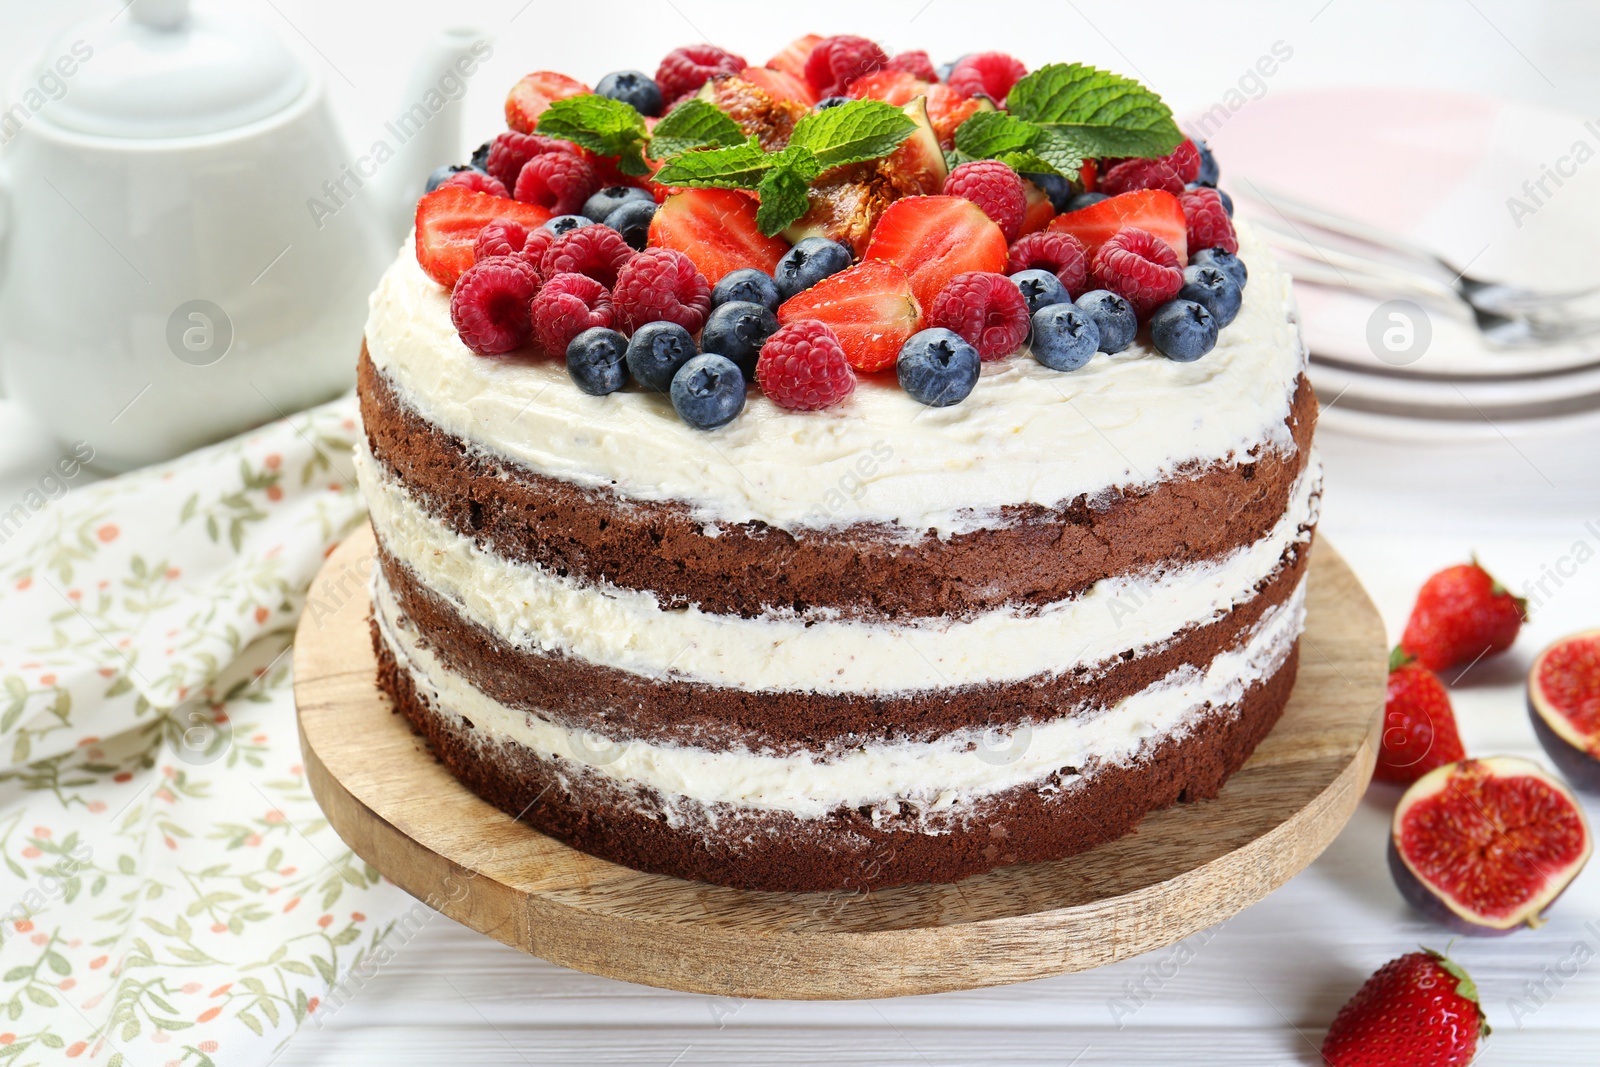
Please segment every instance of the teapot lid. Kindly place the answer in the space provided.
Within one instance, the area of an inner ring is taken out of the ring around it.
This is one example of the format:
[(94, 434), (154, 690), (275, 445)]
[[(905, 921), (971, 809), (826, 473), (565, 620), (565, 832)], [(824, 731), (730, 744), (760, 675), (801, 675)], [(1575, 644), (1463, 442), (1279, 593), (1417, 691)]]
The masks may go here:
[(222, 132), (269, 117), (291, 104), (311, 81), (304, 66), (266, 26), (231, 11), (208, 7), (191, 12), (188, 0), (133, 0), (128, 17), (92, 34), (80, 27), (66, 32), (47, 55), (81, 56), (85, 39), (94, 51), (71, 76), (70, 90), (49, 106), (48, 117), (55, 125), (84, 134), (135, 139), (192, 137)]

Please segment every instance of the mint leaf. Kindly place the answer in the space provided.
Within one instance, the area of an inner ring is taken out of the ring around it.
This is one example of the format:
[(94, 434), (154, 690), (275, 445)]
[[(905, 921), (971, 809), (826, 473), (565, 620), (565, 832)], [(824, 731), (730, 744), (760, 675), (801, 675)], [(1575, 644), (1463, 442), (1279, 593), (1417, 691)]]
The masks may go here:
[(672, 158), (655, 174), (655, 180), (662, 185), (700, 188), (758, 188), (776, 158), (764, 152), (755, 137), (751, 136), (744, 144), (683, 153)]
[(1172, 151), (1184, 138), (1160, 97), (1136, 81), (1082, 64), (1051, 64), (1022, 78), (1011, 90), (1005, 104), (1014, 117), (1067, 137), (1084, 155), (1158, 157)]
[(809, 206), (808, 181), (800, 172), (786, 165), (770, 169), (758, 187), (760, 203), (757, 213), (757, 226), (765, 236), (775, 236), (805, 213)]
[(804, 148), (812, 154), (821, 170), (877, 158), (888, 154), (900, 146), (916, 128), (916, 123), (899, 108), (876, 100), (859, 100), (803, 116), (795, 125), (789, 141), (789, 149)]
[(727, 147), (742, 144), (745, 140), (745, 133), (730, 117), (709, 102), (696, 98), (692, 98), (675, 107), (657, 123), (651, 134), (647, 155), (652, 159), (663, 159), (689, 150), (708, 147)]
[(571, 141), (604, 156), (618, 157), (620, 170), (627, 175), (640, 176), (650, 173), (640, 153), (648, 134), (642, 117), (636, 109), (624, 102), (592, 94), (585, 94), (553, 102), (539, 117), (536, 127), (538, 134)]
[(955, 148), (969, 159), (997, 158), (1001, 153), (1029, 148), (1039, 133), (1038, 128), (1007, 113), (998, 111), (981, 111), (974, 114), (959, 126), (955, 135)]

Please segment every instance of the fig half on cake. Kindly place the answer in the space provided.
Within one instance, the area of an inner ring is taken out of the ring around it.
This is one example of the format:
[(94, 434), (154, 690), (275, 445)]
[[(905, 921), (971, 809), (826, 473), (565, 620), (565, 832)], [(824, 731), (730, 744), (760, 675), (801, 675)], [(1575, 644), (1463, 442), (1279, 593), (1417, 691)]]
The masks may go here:
[(1558, 769), (1579, 791), (1600, 792), (1600, 629), (1564, 637), (1544, 650), (1535, 660), (1528, 675), (1528, 705), (1536, 736)]
[(1453, 762), (1428, 773), (1407, 790), (1394, 813), (1389, 848), (1390, 869), (1403, 897), (1415, 908), (1454, 931), (1471, 935), (1504, 935), (1521, 928), (1543, 925), (1543, 912), (1562, 894), (1590, 858), (1593, 839), (1581, 808), (1569, 789), (1536, 764), (1511, 756)]

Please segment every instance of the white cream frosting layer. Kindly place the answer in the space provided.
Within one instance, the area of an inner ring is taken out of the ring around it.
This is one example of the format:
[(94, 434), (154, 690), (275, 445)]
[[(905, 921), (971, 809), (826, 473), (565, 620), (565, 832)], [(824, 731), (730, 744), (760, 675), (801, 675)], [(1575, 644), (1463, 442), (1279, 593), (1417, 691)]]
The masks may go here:
[(556, 725), (548, 719), (497, 702), (448, 669), (422, 644), (410, 622), (401, 615), (379, 571), (374, 583), (374, 600), (381, 633), (400, 664), (435, 708), (469, 719), (484, 742), (514, 741), (544, 758), (577, 762), (631, 790), (653, 791), (666, 801), (662, 809), (676, 825), (719, 804), (818, 819), (841, 807), (874, 806), (898, 816), (902, 800), (918, 810), (914, 824), (924, 833), (948, 829), (974, 802), (1015, 787), (1070, 788), (1104, 766), (1126, 764), (1158, 742), (1181, 737), (1208, 715), (1229, 715), (1248, 689), (1282, 668), (1304, 624), (1304, 583), (1287, 601), (1268, 612), (1240, 644), (1217, 655), (1205, 669), (1183, 665), (1149, 687), (1091, 716), (1073, 715), (1022, 727), (1002, 736), (977, 730), (957, 731), (930, 742), (906, 742), (863, 746), (828, 760), (808, 753), (780, 756), (739, 749), (715, 751), (690, 746), (621, 741)]
[(1256, 586), (1276, 569), (1286, 549), (1307, 539), (1317, 517), (1321, 470), (1314, 457), (1295, 485), (1285, 515), (1263, 538), (1217, 559), (1137, 576), (1102, 579), (1083, 594), (1029, 613), (1002, 608), (965, 620), (934, 618), (890, 623), (786, 614), (747, 619), (687, 609), (665, 611), (651, 593), (565, 577), (488, 552), (434, 518), (405, 487), (392, 479), (362, 445), (357, 452), (357, 468), (374, 528), (389, 551), (410, 566), (418, 579), (468, 618), (515, 647), (562, 654), (651, 677), (675, 676), (714, 685), (759, 691), (797, 690), (824, 693), (884, 693), (1022, 680), (1104, 662), (1126, 651), (1156, 648), (1189, 626), (1207, 622), (1254, 597)]
[(1142, 344), (1115, 355), (1097, 354), (1085, 368), (1068, 374), (1050, 370), (1023, 353), (985, 366), (976, 390), (961, 404), (937, 410), (914, 402), (889, 375), (864, 376), (849, 401), (821, 414), (785, 412), (754, 390), (742, 415), (720, 431), (702, 432), (682, 422), (665, 396), (631, 389), (603, 397), (586, 396), (571, 383), (560, 360), (479, 358), (462, 345), (450, 321), (449, 294), (422, 273), (408, 244), (372, 296), (366, 338), (371, 358), (411, 408), (450, 434), (541, 473), (587, 487), (607, 487), (638, 501), (685, 501), (707, 523), (759, 520), (786, 530), (879, 521), (944, 535), (994, 523), (994, 509), (1015, 504), (1054, 506), (1085, 494), (1092, 500), (1114, 487), (1153, 485), (1191, 466), (1294, 449), (1285, 425), (1303, 360), (1289, 279), (1247, 227), (1240, 226), (1241, 253), (1251, 272), (1241, 311), (1210, 354), (1193, 363), (1173, 363)]

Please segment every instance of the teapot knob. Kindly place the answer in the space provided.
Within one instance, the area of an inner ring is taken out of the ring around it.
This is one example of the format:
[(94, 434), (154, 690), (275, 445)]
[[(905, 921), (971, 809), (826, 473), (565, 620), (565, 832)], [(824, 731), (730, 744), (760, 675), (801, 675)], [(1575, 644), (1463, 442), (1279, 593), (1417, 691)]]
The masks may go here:
[(131, 11), (132, 17), (137, 23), (157, 30), (168, 31), (177, 29), (186, 23), (189, 13), (189, 0), (134, 0)]

